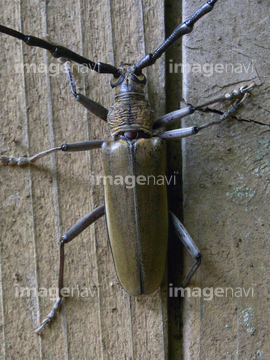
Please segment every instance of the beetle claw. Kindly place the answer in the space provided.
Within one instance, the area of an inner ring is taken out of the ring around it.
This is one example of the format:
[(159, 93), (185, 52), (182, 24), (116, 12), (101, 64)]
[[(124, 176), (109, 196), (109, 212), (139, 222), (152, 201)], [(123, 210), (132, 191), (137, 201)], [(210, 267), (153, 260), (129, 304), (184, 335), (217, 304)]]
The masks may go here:
[(41, 325), (35, 331), (36, 334), (39, 335), (41, 330), (52, 321), (52, 320), (56, 315), (56, 313), (60, 306), (61, 300), (61, 298), (58, 298), (52, 310), (48, 315), (43, 321)]
[(44, 319), (41, 326), (35, 330), (35, 333), (38, 335), (40, 335), (40, 331), (47, 325), (48, 325), (51, 320), (52, 319), (45, 318), (47, 319)]

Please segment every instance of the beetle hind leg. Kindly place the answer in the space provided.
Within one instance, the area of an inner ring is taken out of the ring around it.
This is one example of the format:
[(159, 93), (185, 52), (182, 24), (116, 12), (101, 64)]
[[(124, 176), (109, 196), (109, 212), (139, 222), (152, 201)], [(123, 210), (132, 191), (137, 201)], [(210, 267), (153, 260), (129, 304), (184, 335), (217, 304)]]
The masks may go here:
[(105, 206), (103, 205), (95, 209), (80, 220), (73, 226), (61, 237), (60, 246), (60, 263), (59, 267), (58, 288), (58, 298), (54, 305), (52, 310), (43, 321), (40, 327), (34, 331), (39, 336), (40, 331), (47, 325), (51, 322), (56, 315), (57, 311), (60, 307), (63, 296), (61, 292), (63, 288), (64, 268), (64, 245), (71, 241), (80, 234), (80, 233), (105, 214)]
[(198, 268), (201, 262), (201, 255), (200, 251), (197, 247), (193, 240), (183, 225), (177, 217), (171, 212), (170, 213), (171, 221), (175, 232), (177, 236), (181, 241), (190, 254), (196, 261), (196, 262), (191, 269), (188, 274), (185, 278), (181, 285), (182, 288), (185, 288), (189, 283), (192, 277)]

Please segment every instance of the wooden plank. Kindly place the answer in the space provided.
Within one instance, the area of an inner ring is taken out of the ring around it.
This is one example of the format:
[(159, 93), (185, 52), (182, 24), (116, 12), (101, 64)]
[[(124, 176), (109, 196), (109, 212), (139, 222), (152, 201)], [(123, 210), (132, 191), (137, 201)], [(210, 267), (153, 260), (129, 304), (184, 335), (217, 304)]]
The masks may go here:
[[(39, 338), (32, 332), (53, 307), (58, 271), (59, 241), (61, 234), (92, 209), (103, 202), (103, 187), (93, 185), (94, 176), (102, 175), (100, 151), (88, 153), (70, 154), (59, 154), (42, 159), (37, 165), (23, 168), (1, 167), (1, 260), (0, 299), (1, 339), (0, 358), (57, 359), (154, 359), (163, 359), (167, 357), (166, 316), (166, 302), (159, 289), (153, 296), (132, 300), (121, 288), (117, 280), (109, 247), (104, 219), (100, 220), (66, 247), (65, 284), (75, 295), (66, 298), (63, 308), (52, 325)], [(70, 91), (66, 75), (58, 72), (59, 64), (41, 49), (33, 49), (12, 38), (0, 34), (1, 92), (1, 153), (18, 156), (27, 154), (31, 155), (55, 145), (87, 139), (104, 139), (110, 136), (106, 124), (85, 111), (74, 99)], [(122, 61), (139, 60), (144, 54), (156, 48), (164, 39), (164, 6), (161, 0), (127, 2), (113, 1), (52, 1), (46, 4), (40, 0), (12, 3), (3, 0), (0, 5), (0, 23), (33, 35), (42, 37), (48, 34), (53, 42), (67, 46), (93, 60), (118, 64)], [(109, 83), (111, 75), (100, 75), (89, 71), (76, 73), (76, 83), (79, 90), (108, 108), (112, 104), (113, 96)], [(164, 70), (165, 62), (161, 61), (147, 72), (149, 83), (148, 92), (150, 100), (154, 99), (153, 108), (155, 117), (165, 112)], [(28, 64), (50, 66), (50, 74), (38, 70), (27, 72), (27, 67), (20, 73), (15, 73), (15, 64)], [(33, 289), (30, 296), (15, 297), (21, 288)], [(51, 290), (46, 296), (37, 296), (37, 287), (45, 292)]]
[[(183, 96), (188, 103), (195, 104), (254, 81), (259, 85), (252, 93), (251, 97), (237, 113), (243, 121), (229, 120), (219, 126), (208, 129), (197, 136), (185, 140), (183, 144), (184, 170), (184, 223), (202, 252), (203, 258), (201, 267), (192, 282), (191, 290), (197, 288), (205, 291), (205, 295), (186, 297), (184, 303), (183, 332), (184, 344), (182, 352), (185, 359), (263, 359), (269, 357), (269, 303), (267, 294), (269, 282), (269, 183), (269, 111), (270, 107), (268, 94), (269, 72), (269, 2), (233, 1), (230, 0), (216, 3), (214, 11), (196, 25), (193, 33), (184, 38), (183, 53), (183, 60), (193, 66), (197, 65), (197, 71), (184, 71), (184, 81)], [(185, 121), (183, 125), (202, 124), (218, 116), (209, 114), (196, 114)], [(184, 20), (203, 2), (201, 0), (184, 1)], [(193, 261), (187, 255), (185, 265), (186, 272), (190, 267)], [(227, 106), (212, 105), (211, 108), (225, 111)], [(202, 66), (202, 71), (198, 72), (198, 66)], [(221, 288), (219, 295), (214, 292)]]

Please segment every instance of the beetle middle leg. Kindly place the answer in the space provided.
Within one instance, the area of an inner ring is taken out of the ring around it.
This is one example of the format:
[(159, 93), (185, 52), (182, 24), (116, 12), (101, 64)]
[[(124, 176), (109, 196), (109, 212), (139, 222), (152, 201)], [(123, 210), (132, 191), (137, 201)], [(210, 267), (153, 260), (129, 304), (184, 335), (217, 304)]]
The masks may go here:
[(187, 116), (193, 114), (197, 110), (203, 109), (208, 106), (219, 102), (230, 101), (234, 99), (241, 99), (238, 104), (239, 105), (244, 101), (249, 94), (249, 91), (251, 91), (255, 85), (255, 83), (252, 83), (248, 86), (244, 86), (231, 92), (225, 94), (220, 96), (215, 97), (205, 102), (195, 106), (190, 105), (186, 107), (169, 113), (162, 116), (156, 120), (154, 124), (153, 129), (158, 129), (162, 127), (173, 123)]
[(35, 331), (38, 335), (44, 326), (49, 324), (55, 316), (57, 311), (60, 307), (63, 296), (61, 292), (63, 287), (64, 269), (64, 245), (71, 241), (80, 234), (80, 233), (105, 214), (105, 206), (101, 205), (88, 214), (80, 220), (73, 226), (61, 237), (60, 244), (60, 262), (59, 266), (58, 289), (58, 298), (54, 305), (52, 310), (43, 321), (41, 326)]
[[(246, 100), (249, 95), (248, 90), (251, 90), (255, 85), (254, 83), (249, 86), (245, 87), (238, 90), (239, 93), (242, 94), (242, 98), (239, 98), (239, 96), (233, 96), (238, 98), (236, 99), (233, 104), (229, 107), (228, 111), (223, 114), (219, 119), (204, 124), (200, 126), (194, 126), (186, 128), (181, 128), (173, 130), (162, 132), (155, 135), (165, 140), (174, 139), (178, 139), (190, 136), (196, 134), (200, 131), (210, 126), (217, 125), (234, 115), (240, 105)], [(212, 103), (211, 101), (209, 102), (202, 105), (204, 106), (199, 106), (194, 109), (203, 108), (206, 104)], [(189, 115), (187, 114), (181, 117)], [(171, 114), (166, 114), (169, 115)]]
[(197, 247), (193, 240), (183, 225), (177, 217), (171, 212), (170, 211), (170, 216), (172, 225), (175, 232), (177, 236), (181, 241), (190, 254), (196, 261), (196, 262), (193, 266), (184, 280), (181, 285), (182, 289), (186, 287), (190, 281), (192, 277), (198, 268), (201, 262), (201, 255), (200, 251)]

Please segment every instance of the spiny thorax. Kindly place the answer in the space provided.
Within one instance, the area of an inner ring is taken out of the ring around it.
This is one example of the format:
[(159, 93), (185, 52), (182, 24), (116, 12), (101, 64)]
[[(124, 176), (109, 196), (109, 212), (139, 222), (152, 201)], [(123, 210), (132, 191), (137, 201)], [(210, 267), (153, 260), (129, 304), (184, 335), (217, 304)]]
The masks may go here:
[(144, 94), (140, 92), (131, 92), (127, 91), (116, 94), (115, 99), (115, 103), (110, 109), (108, 115), (108, 121), (111, 131), (112, 136), (115, 136), (120, 133), (130, 131), (142, 131), (150, 135), (152, 134), (153, 121), (151, 118), (151, 108), (145, 98)]

